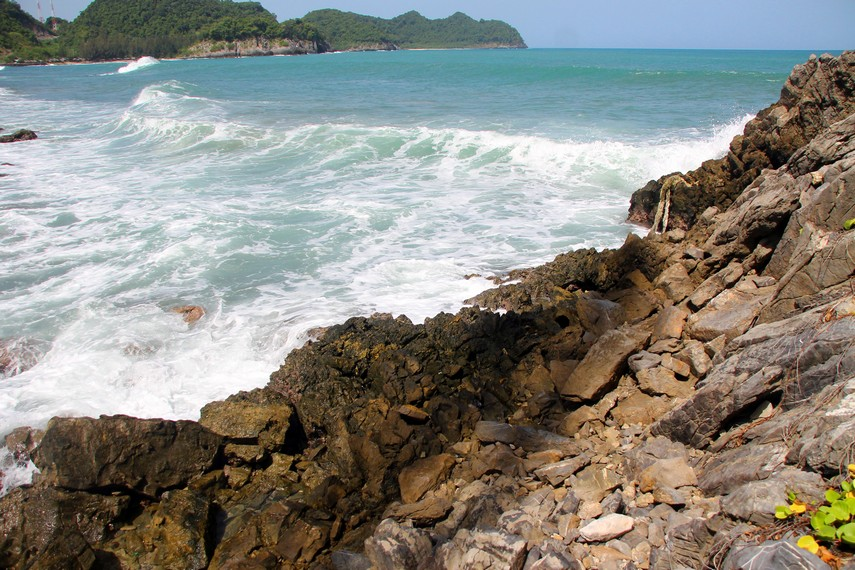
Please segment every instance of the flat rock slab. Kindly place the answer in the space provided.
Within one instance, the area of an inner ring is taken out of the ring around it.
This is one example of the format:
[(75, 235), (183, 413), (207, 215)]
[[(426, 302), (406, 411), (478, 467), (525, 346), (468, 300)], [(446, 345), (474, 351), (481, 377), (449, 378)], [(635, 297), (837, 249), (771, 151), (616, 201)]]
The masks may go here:
[(641, 349), (650, 337), (650, 333), (634, 329), (622, 329), (607, 332), (596, 341), (561, 389), (561, 395), (572, 402), (589, 402), (597, 399), (616, 386), (620, 371), (625, 367), (627, 358)]
[(721, 335), (725, 335), (727, 340), (731, 340), (746, 332), (774, 292), (774, 288), (765, 288), (749, 292), (733, 289), (726, 290), (717, 296), (705, 307), (697, 313), (689, 317), (687, 321), (687, 334), (693, 338), (703, 341), (710, 341)]
[(475, 424), (474, 435), (479, 441), (486, 444), (493, 443), (502, 443), (523, 448), (526, 452), (537, 452), (555, 449), (564, 451), (577, 449), (578, 444), (570, 438), (546, 431), (523, 426), (516, 426), (506, 423), (490, 421), (480, 421)]
[(634, 527), (634, 519), (628, 516), (617, 514), (610, 514), (595, 520), (582, 527), (579, 532), (581, 540), (588, 542), (605, 542), (623, 535), (631, 531)]

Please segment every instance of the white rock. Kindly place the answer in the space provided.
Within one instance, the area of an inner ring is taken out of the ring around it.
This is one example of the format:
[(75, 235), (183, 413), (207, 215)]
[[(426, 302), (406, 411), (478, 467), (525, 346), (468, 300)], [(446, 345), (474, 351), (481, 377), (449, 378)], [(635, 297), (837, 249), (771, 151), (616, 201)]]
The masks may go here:
[(604, 542), (623, 535), (630, 531), (634, 528), (634, 518), (625, 515), (615, 514), (611, 514), (591, 522), (580, 529), (580, 539), (586, 542)]

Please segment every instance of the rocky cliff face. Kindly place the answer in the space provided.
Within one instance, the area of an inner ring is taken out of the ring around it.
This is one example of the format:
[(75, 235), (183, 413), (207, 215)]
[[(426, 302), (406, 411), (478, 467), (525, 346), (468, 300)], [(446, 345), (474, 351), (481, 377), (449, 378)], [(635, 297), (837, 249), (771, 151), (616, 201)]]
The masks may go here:
[[(37, 447), (38, 434), (18, 431), (8, 443), (22, 457), (31, 453), (43, 474), (33, 485), (0, 498), (0, 567), (217, 568), (617, 568), (829, 568), (827, 563), (786, 541), (797, 526), (775, 526), (773, 512), (795, 490), (806, 501), (821, 499), (827, 480), (846, 476), (846, 464), (855, 461), (852, 403), (855, 392), (855, 230), (848, 230), (855, 215), (855, 121), (851, 70), (855, 53), (822, 58), (795, 70), (779, 103), (732, 144), (732, 149), (750, 144), (778, 166), (752, 174), (728, 207), (697, 214), (690, 229), (629, 238), (619, 250), (570, 252), (543, 266), (511, 275), (517, 282), (480, 295), (473, 302), (508, 313), (471, 308), (429, 319), (421, 325), (383, 315), (352, 319), (291, 354), (266, 387), (205, 406), (199, 423), (116, 418), (52, 420)], [(832, 549), (832, 565), (847, 554)], [(707, 179), (689, 172), (696, 185)]]
[(315, 42), (304, 40), (278, 39), (270, 39), (260, 37), (230, 42), (217, 42), (208, 40), (194, 44), (185, 50), (185, 57), (196, 58), (247, 57), (254, 56), (287, 55), (300, 55), (314, 53), (319, 53), (325, 51), (325, 47)]

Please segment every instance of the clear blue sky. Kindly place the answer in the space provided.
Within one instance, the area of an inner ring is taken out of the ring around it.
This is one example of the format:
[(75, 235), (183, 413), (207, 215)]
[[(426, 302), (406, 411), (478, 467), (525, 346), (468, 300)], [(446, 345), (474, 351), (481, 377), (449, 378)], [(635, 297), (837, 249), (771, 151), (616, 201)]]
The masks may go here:
[[(855, 49), (855, 0), (407, 0), (400, 2), (384, 0), (260, 0), (263, 6), (277, 15), (280, 20), (299, 17), (314, 9), (333, 8), (387, 18), (415, 9), (429, 18), (443, 18), (459, 10), (477, 19), (499, 19), (508, 22), (519, 30), (530, 47), (627, 48), (795, 49), (813, 51)], [(89, 4), (90, 0), (52, 0), (57, 16), (72, 19)], [(18, 0), (23, 8), (36, 15), (38, 0)], [(50, 16), (51, 0), (40, 0), (44, 17)]]

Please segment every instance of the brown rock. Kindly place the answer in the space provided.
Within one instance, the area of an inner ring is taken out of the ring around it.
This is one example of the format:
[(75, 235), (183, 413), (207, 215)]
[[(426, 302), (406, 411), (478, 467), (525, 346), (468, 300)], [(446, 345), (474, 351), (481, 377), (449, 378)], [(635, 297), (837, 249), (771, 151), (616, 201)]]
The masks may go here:
[(687, 464), (683, 458), (676, 458), (662, 459), (643, 470), (639, 476), (639, 489), (643, 492), (653, 491), (658, 488), (671, 488), (675, 489), (686, 486), (698, 486), (698, 480), (693, 468)]
[(616, 384), (620, 373), (626, 364), (626, 360), (629, 355), (641, 349), (649, 337), (649, 333), (630, 328), (610, 331), (601, 336), (591, 348), (565, 383), (561, 390), (561, 395), (571, 401), (578, 402), (586, 402), (595, 400), (613, 388)]
[(670, 404), (665, 399), (658, 397), (652, 397), (641, 392), (636, 391), (631, 395), (618, 403), (616, 407), (611, 410), (612, 417), (618, 425), (630, 425), (639, 424), (643, 426), (650, 425), (670, 408)]
[(661, 289), (665, 294), (673, 303), (678, 304), (695, 290), (695, 286), (686, 269), (681, 263), (675, 263), (659, 275), (654, 281), (656, 288)]
[(638, 381), (639, 387), (644, 393), (651, 395), (664, 395), (677, 398), (686, 398), (691, 396), (694, 392), (692, 385), (686, 382), (681, 382), (676, 379), (672, 371), (660, 366), (655, 368), (642, 370), (635, 374)]
[(214, 432), (233, 440), (241, 440), (246, 443), (257, 444), (267, 450), (277, 450), (284, 445), (293, 415), (293, 410), (282, 396), (263, 390), (254, 390), (236, 394), (223, 401), (212, 402), (202, 408), (199, 423)]
[(688, 314), (685, 310), (679, 308), (674, 306), (667, 306), (659, 314), (654, 325), (653, 333), (651, 338), (652, 342), (664, 339), (674, 338), (678, 339), (682, 336), (683, 330)]
[(429, 414), (422, 410), (412, 405), (406, 404), (408, 405), (403, 405), (398, 408), (398, 413), (407, 421), (417, 424), (425, 424), (430, 418)]
[(192, 477), (203, 473), (212, 466), (222, 443), (222, 438), (195, 422), (184, 421), (144, 420), (122, 416), (102, 417), (96, 420), (91, 418), (53, 418), (49, 423), (42, 440), (34, 455), (34, 461), (41, 470), (45, 481), (65, 489), (90, 490), (120, 487), (155, 496), (164, 490), (185, 484)]
[(425, 495), (429, 490), (433, 489), (447, 477), (455, 463), (454, 457), (448, 454), (441, 454), (419, 460), (401, 470), (398, 479), (401, 492), (401, 499), (404, 504), (415, 503)]
[(19, 129), (8, 135), (0, 135), (0, 143), (8, 143), (24, 141), (34, 140), (38, 138), (35, 132), (27, 129)]
[(599, 502), (604, 498), (613, 490), (623, 483), (623, 479), (612, 469), (602, 465), (590, 465), (577, 475), (572, 485), (572, 490), (580, 500)]
[(188, 305), (186, 306), (173, 307), (171, 310), (182, 315), (185, 322), (189, 324), (195, 323), (205, 315), (205, 311), (203, 307), (195, 305)]
[(594, 408), (587, 406), (582, 406), (577, 409), (565, 415), (561, 422), (556, 430), (560, 435), (571, 437), (577, 433), (585, 423), (600, 419)]
[(687, 332), (690, 337), (703, 341), (710, 341), (721, 335), (730, 340), (746, 332), (759, 314), (762, 308), (773, 295), (771, 291), (766, 292), (761, 290), (757, 293), (750, 293), (733, 289), (729, 289), (720, 294), (703, 309), (690, 317), (687, 322)]
[(685, 379), (691, 375), (691, 367), (686, 363), (673, 357), (671, 354), (662, 354), (662, 367), (663, 367), (671, 371), (675, 374)]

